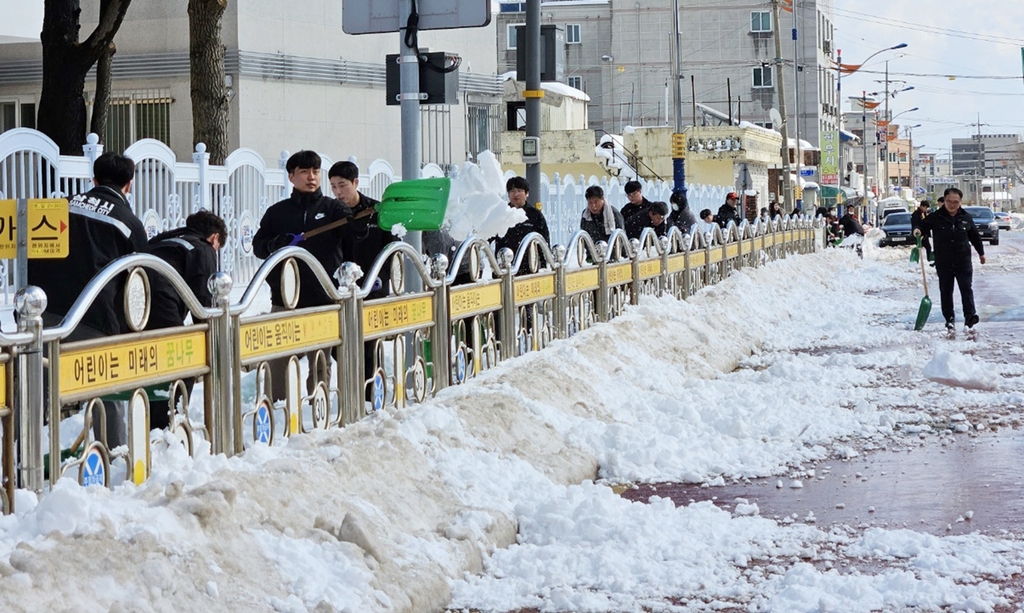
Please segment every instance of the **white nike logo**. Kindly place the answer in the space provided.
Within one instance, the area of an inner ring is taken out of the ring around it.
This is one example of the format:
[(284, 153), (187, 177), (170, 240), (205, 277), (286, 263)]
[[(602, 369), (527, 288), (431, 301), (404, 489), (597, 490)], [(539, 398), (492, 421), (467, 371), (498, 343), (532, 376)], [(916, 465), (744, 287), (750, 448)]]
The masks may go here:
[(318, 220), (324, 217), (326, 215), (323, 213), (319, 213), (315, 215), (314, 219), (317, 220)]

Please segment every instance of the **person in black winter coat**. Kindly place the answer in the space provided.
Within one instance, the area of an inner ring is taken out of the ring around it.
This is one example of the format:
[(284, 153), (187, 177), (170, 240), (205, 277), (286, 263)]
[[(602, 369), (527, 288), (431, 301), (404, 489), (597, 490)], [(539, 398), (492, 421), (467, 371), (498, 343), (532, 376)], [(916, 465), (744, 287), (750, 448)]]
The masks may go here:
[(517, 253), (525, 237), (532, 232), (538, 232), (549, 244), (550, 236), (546, 221), (541, 211), (533, 206), (527, 206), (527, 199), (529, 195), (529, 184), (524, 178), (516, 176), (509, 179), (506, 184), (510, 207), (519, 208), (526, 214), (527, 219), (509, 228), (504, 235), (495, 239), (495, 254), (503, 248), (508, 248)]
[(607, 242), (614, 230), (624, 228), (624, 220), (622, 214), (605, 200), (603, 189), (595, 185), (587, 188), (585, 195), (587, 206), (583, 213), (579, 227), (589, 235), (595, 244), (600, 241)]
[[(42, 288), (47, 295), (47, 308), (43, 317), (46, 326), (58, 326), (90, 280), (109, 263), (122, 256), (147, 250), (147, 236), (144, 226), (135, 215), (126, 198), (130, 191), (135, 170), (134, 161), (109, 151), (98, 157), (93, 166), (95, 188), (85, 193), (74, 196), (69, 202), (69, 256), (63, 259), (30, 259), (28, 265), (28, 283)], [(72, 341), (120, 334), (129, 331), (124, 317), (123, 276), (105, 285), (72, 334), (66, 340)]]
[(667, 231), (667, 225), (664, 220), (668, 214), (668, 204), (659, 201), (657, 202), (652, 202), (650, 206), (634, 215), (626, 220), (625, 229), (628, 238), (633, 239), (639, 239), (642, 233), (645, 228), (653, 228), (658, 236), (664, 236)]
[(922, 231), (933, 239), (932, 247), (935, 255), (935, 268), (939, 281), (942, 313), (948, 329), (954, 329), (955, 313), (953, 301), (953, 283), (959, 287), (966, 326), (972, 327), (978, 323), (979, 319), (974, 302), (972, 285), (973, 275), (971, 256), (971, 245), (977, 251), (981, 265), (986, 262), (982, 240), (970, 214), (961, 208), (962, 191), (952, 187), (946, 189), (943, 195), (943, 206), (928, 215), (920, 224)]
[[(368, 274), (377, 257), (387, 245), (398, 240), (393, 234), (380, 228), (378, 224), (378, 216), (375, 207), (380, 202), (358, 191), (359, 179), (359, 169), (353, 162), (342, 161), (334, 164), (330, 169), (328, 174), (332, 191), (336, 198), (351, 211), (353, 217), (344, 228), (343, 239), (343, 251), (347, 260), (352, 261), (360, 266), (364, 274)], [(389, 292), (390, 266), (384, 266), (366, 299), (373, 299), (387, 296)]]
[(621, 212), (625, 221), (641, 210), (650, 206), (651, 202), (642, 195), (642, 186), (640, 182), (636, 180), (630, 180), (624, 186), (624, 191), (628, 200), (628, 204), (623, 207)]
[[(345, 227), (341, 226), (306, 239), (302, 233), (324, 225), (352, 217), (350, 209), (335, 199), (323, 196), (320, 190), (321, 180), (321, 157), (313, 151), (303, 150), (292, 155), (286, 162), (286, 170), (293, 189), (291, 196), (272, 205), (265, 213), (253, 238), (253, 253), (261, 259), (266, 259), (275, 251), (289, 245), (297, 245), (306, 249), (317, 259), (334, 281), (334, 274), (344, 260)], [(297, 304), (298, 308), (327, 305), (333, 301), (309, 267), (299, 262), (300, 293)], [(287, 392), (287, 358), (282, 358), (269, 361), (272, 387), (270, 391), (273, 400), (285, 399)], [(281, 266), (276, 266), (268, 276), (273, 311), (286, 309), (281, 293)], [(316, 379), (310, 375), (307, 380), (307, 391), (311, 392)], [(312, 367), (313, 354), (306, 354)]]
[(737, 224), (741, 223), (741, 218), (736, 207), (739, 201), (739, 195), (735, 192), (729, 192), (726, 197), (726, 201), (719, 209), (715, 219), (721, 228), (726, 228), (731, 221)]
[(684, 234), (690, 234), (697, 220), (688, 207), (688, 202), (684, 192), (680, 191), (674, 191), (670, 197), (670, 211), (668, 222), (669, 226), (676, 226)]
[[(218, 269), (218, 252), (227, 239), (226, 225), (220, 217), (209, 211), (200, 210), (186, 218), (186, 226), (157, 235), (149, 241), (149, 253), (162, 259), (172, 266), (182, 277), (203, 306), (212, 307), (214, 300), (208, 286), (209, 279)], [(146, 329), (151, 330), (181, 326), (185, 321), (188, 311), (184, 300), (166, 277), (152, 272), (149, 276), (152, 297), (151, 310)], [(169, 400), (150, 400), (150, 429), (166, 429), (170, 423)], [(187, 392), (191, 394), (195, 379), (190, 377), (184, 380)]]
[(847, 207), (843, 216), (839, 219), (839, 223), (843, 230), (845, 237), (856, 235), (864, 236), (865, 231), (857, 217), (855, 207)]
[[(914, 229), (921, 229), (921, 222), (930, 214), (930, 203), (926, 200), (922, 200), (919, 204), (918, 208), (912, 213), (911, 220), (911, 227)], [(922, 236), (922, 245), (924, 248), (927, 260), (932, 261), (932, 253), (930, 241), (927, 236)]]
[[(332, 277), (343, 261), (344, 226), (332, 230), (304, 240), (301, 233), (351, 216), (351, 211), (335, 199), (323, 195), (320, 190), (321, 157), (313, 151), (304, 150), (293, 154), (286, 163), (286, 168), (293, 190), (289, 198), (279, 201), (267, 209), (253, 238), (253, 252), (259, 259), (266, 259), (275, 251), (289, 245), (297, 245), (309, 251)], [(312, 271), (305, 265), (300, 263), (300, 294), (297, 307), (321, 306), (331, 303), (330, 297)], [(281, 292), (281, 267), (277, 266), (268, 277), (271, 290), (271, 303), (277, 307), (284, 307)]]

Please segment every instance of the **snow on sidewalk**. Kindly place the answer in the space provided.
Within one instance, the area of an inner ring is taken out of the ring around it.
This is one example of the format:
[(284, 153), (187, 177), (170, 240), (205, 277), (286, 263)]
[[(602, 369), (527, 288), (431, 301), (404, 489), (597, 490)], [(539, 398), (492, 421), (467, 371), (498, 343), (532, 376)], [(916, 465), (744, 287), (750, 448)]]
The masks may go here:
[[(39, 502), (22, 491), (16, 516), (0, 518), (0, 602), (6, 610), (262, 610), (429, 611), (446, 607), (501, 611), (529, 607), (560, 611), (697, 610), (728, 606), (777, 611), (822, 610), (858, 611), (948, 607), (984, 611), (1011, 601), (996, 582), (1021, 571), (1021, 543), (973, 535), (939, 538), (904, 530), (857, 530), (772, 521), (747, 506), (736, 516), (704, 502), (676, 508), (668, 499), (636, 504), (615, 495), (606, 483), (637, 481), (715, 482), (784, 473), (786, 465), (821, 458), (862, 441), (896, 436), (900, 424), (931, 419), (966, 398), (980, 406), (1021, 400), (1020, 372), (994, 390), (958, 389), (947, 404), (921, 370), (936, 351), (931, 340), (911, 330), (916, 307), (877, 292), (916, 283), (914, 271), (899, 263), (859, 259), (851, 252), (832, 250), (742, 272), (684, 302), (649, 297), (622, 317), (541, 351), (509, 362), (422, 405), (375, 415), (348, 428), (295, 437), (272, 448), (253, 448), (240, 458), (188, 457), (171, 439), (154, 454), (153, 478), (143, 486), (85, 490), (66, 479)], [(916, 382), (912, 390), (877, 385), (877, 368), (900, 371)], [(807, 348), (839, 346), (851, 352), (817, 354)], [(853, 350), (866, 345), (877, 349), (868, 355)]]

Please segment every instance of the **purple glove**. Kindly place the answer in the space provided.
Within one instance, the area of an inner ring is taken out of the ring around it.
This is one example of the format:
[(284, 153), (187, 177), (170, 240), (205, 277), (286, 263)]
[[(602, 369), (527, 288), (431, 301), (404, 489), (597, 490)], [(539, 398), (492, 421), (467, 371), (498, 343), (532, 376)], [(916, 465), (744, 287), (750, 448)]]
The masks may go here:
[(288, 245), (289, 246), (294, 246), (303, 241), (304, 239), (304, 233), (296, 234), (289, 234), (292, 238)]

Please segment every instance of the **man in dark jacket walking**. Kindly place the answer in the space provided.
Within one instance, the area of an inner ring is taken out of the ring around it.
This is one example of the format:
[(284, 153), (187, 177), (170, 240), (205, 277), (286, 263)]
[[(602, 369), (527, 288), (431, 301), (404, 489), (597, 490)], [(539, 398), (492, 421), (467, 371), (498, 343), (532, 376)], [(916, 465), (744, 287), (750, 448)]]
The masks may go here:
[[(162, 259), (172, 266), (182, 277), (203, 306), (213, 307), (213, 298), (208, 286), (209, 279), (218, 269), (218, 252), (227, 240), (226, 225), (220, 217), (207, 210), (201, 210), (187, 217), (185, 226), (155, 236), (149, 243), (149, 253)], [(150, 315), (145, 329), (150, 330), (181, 326), (189, 312), (184, 300), (166, 277), (160, 274), (149, 274), (152, 299)], [(150, 400), (150, 429), (166, 429), (170, 424), (169, 400)], [(187, 391), (191, 394), (194, 378), (184, 379)]]
[(587, 188), (585, 195), (587, 206), (583, 212), (580, 224), (580, 228), (587, 233), (595, 243), (602, 241), (607, 242), (615, 229), (624, 229), (623, 215), (613, 206), (607, 203), (604, 197), (603, 189), (599, 186), (594, 185)]
[(624, 191), (627, 197), (628, 204), (623, 207), (621, 212), (625, 221), (638, 212), (650, 206), (651, 202), (642, 195), (642, 186), (640, 182), (636, 180), (630, 180), (624, 186)]
[(716, 216), (715, 220), (719, 225), (723, 229), (727, 227), (730, 221), (739, 224), (741, 221), (737, 208), (736, 209), (739, 199), (737, 192), (729, 192), (726, 197), (726, 202), (720, 207)]
[[(305, 239), (303, 233), (336, 221), (351, 217), (351, 211), (337, 200), (323, 195), (321, 191), (321, 157), (313, 151), (303, 150), (292, 155), (286, 162), (286, 170), (293, 189), (290, 197), (274, 204), (265, 213), (253, 238), (253, 252), (259, 259), (265, 259), (279, 249), (292, 245), (303, 247), (316, 258), (332, 278), (343, 261), (344, 225)], [(299, 308), (331, 304), (331, 298), (308, 266), (299, 263), (300, 294), (297, 303)], [(285, 399), (287, 359), (277, 359), (270, 362), (273, 388), (271, 392), (274, 400)], [(281, 294), (281, 265), (273, 269), (268, 277), (271, 291), (272, 308), (276, 311), (287, 309)]]
[(551, 243), (547, 223), (541, 211), (532, 206), (526, 206), (530, 186), (525, 178), (517, 176), (509, 179), (506, 184), (510, 207), (518, 208), (526, 214), (527, 219), (509, 228), (503, 236), (495, 239), (495, 253), (504, 248), (508, 248), (517, 253), (525, 237), (532, 232), (537, 232), (544, 238), (545, 242)]
[(639, 212), (626, 220), (625, 229), (628, 238), (633, 239), (639, 239), (644, 229), (649, 227), (654, 229), (658, 237), (666, 235), (667, 229), (667, 225), (664, 218), (668, 215), (668, 204), (659, 201), (657, 202), (652, 202), (650, 206)]
[[(927, 217), (930, 211), (930, 203), (926, 200), (921, 200), (918, 207), (912, 214), (911, 219), (911, 225), (912, 229), (919, 229), (923, 220)], [(932, 253), (930, 241), (927, 236), (922, 236), (922, 245), (925, 251), (927, 260), (932, 261)]]
[[(44, 326), (58, 326), (92, 278), (112, 261), (120, 257), (145, 250), (147, 246), (145, 229), (132, 210), (125, 196), (130, 192), (136, 166), (130, 158), (108, 151), (98, 157), (93, 165), (94, 188), (69, 200), (69, 253), (66, 259), (29, 259), (27, 283), (43, 288), (48, 300), (47, 310), (43, 314)], [(120, 334), (129, 331), (124, 310), (124, 288), (125, 275), (121, 275), (107, 284), (100, 292), (75, 329), (64, 341), (78, 341)], [(106, 443), (110, 449), (127, 442), (125, 423), (114, 402), (103, 402), (106, 419)], [(94, 433), (99, 436), (99, 419), (94, 421)]]
[(935, 268), (939, 281), (942, 313), (948, 329), (954, 330), (955, 312), (953, 301), (953, 287), (954, 281), (960, 290), (962, 306), (966, 325), (971, 328), (978, 323), (979, 319), (974, 302), (972, 286), (973, 272), (971, 257), (971, 245), (977, 251), (981, 265), (986, 262), (982, 240), (970, 214), (961, 208), (962, 193), (958, 188), (950, 187), (943, 193), (943, 206), (931, 213), (919, 224), (925, 236), (933, 238), (933, 248), (935, 256)]

